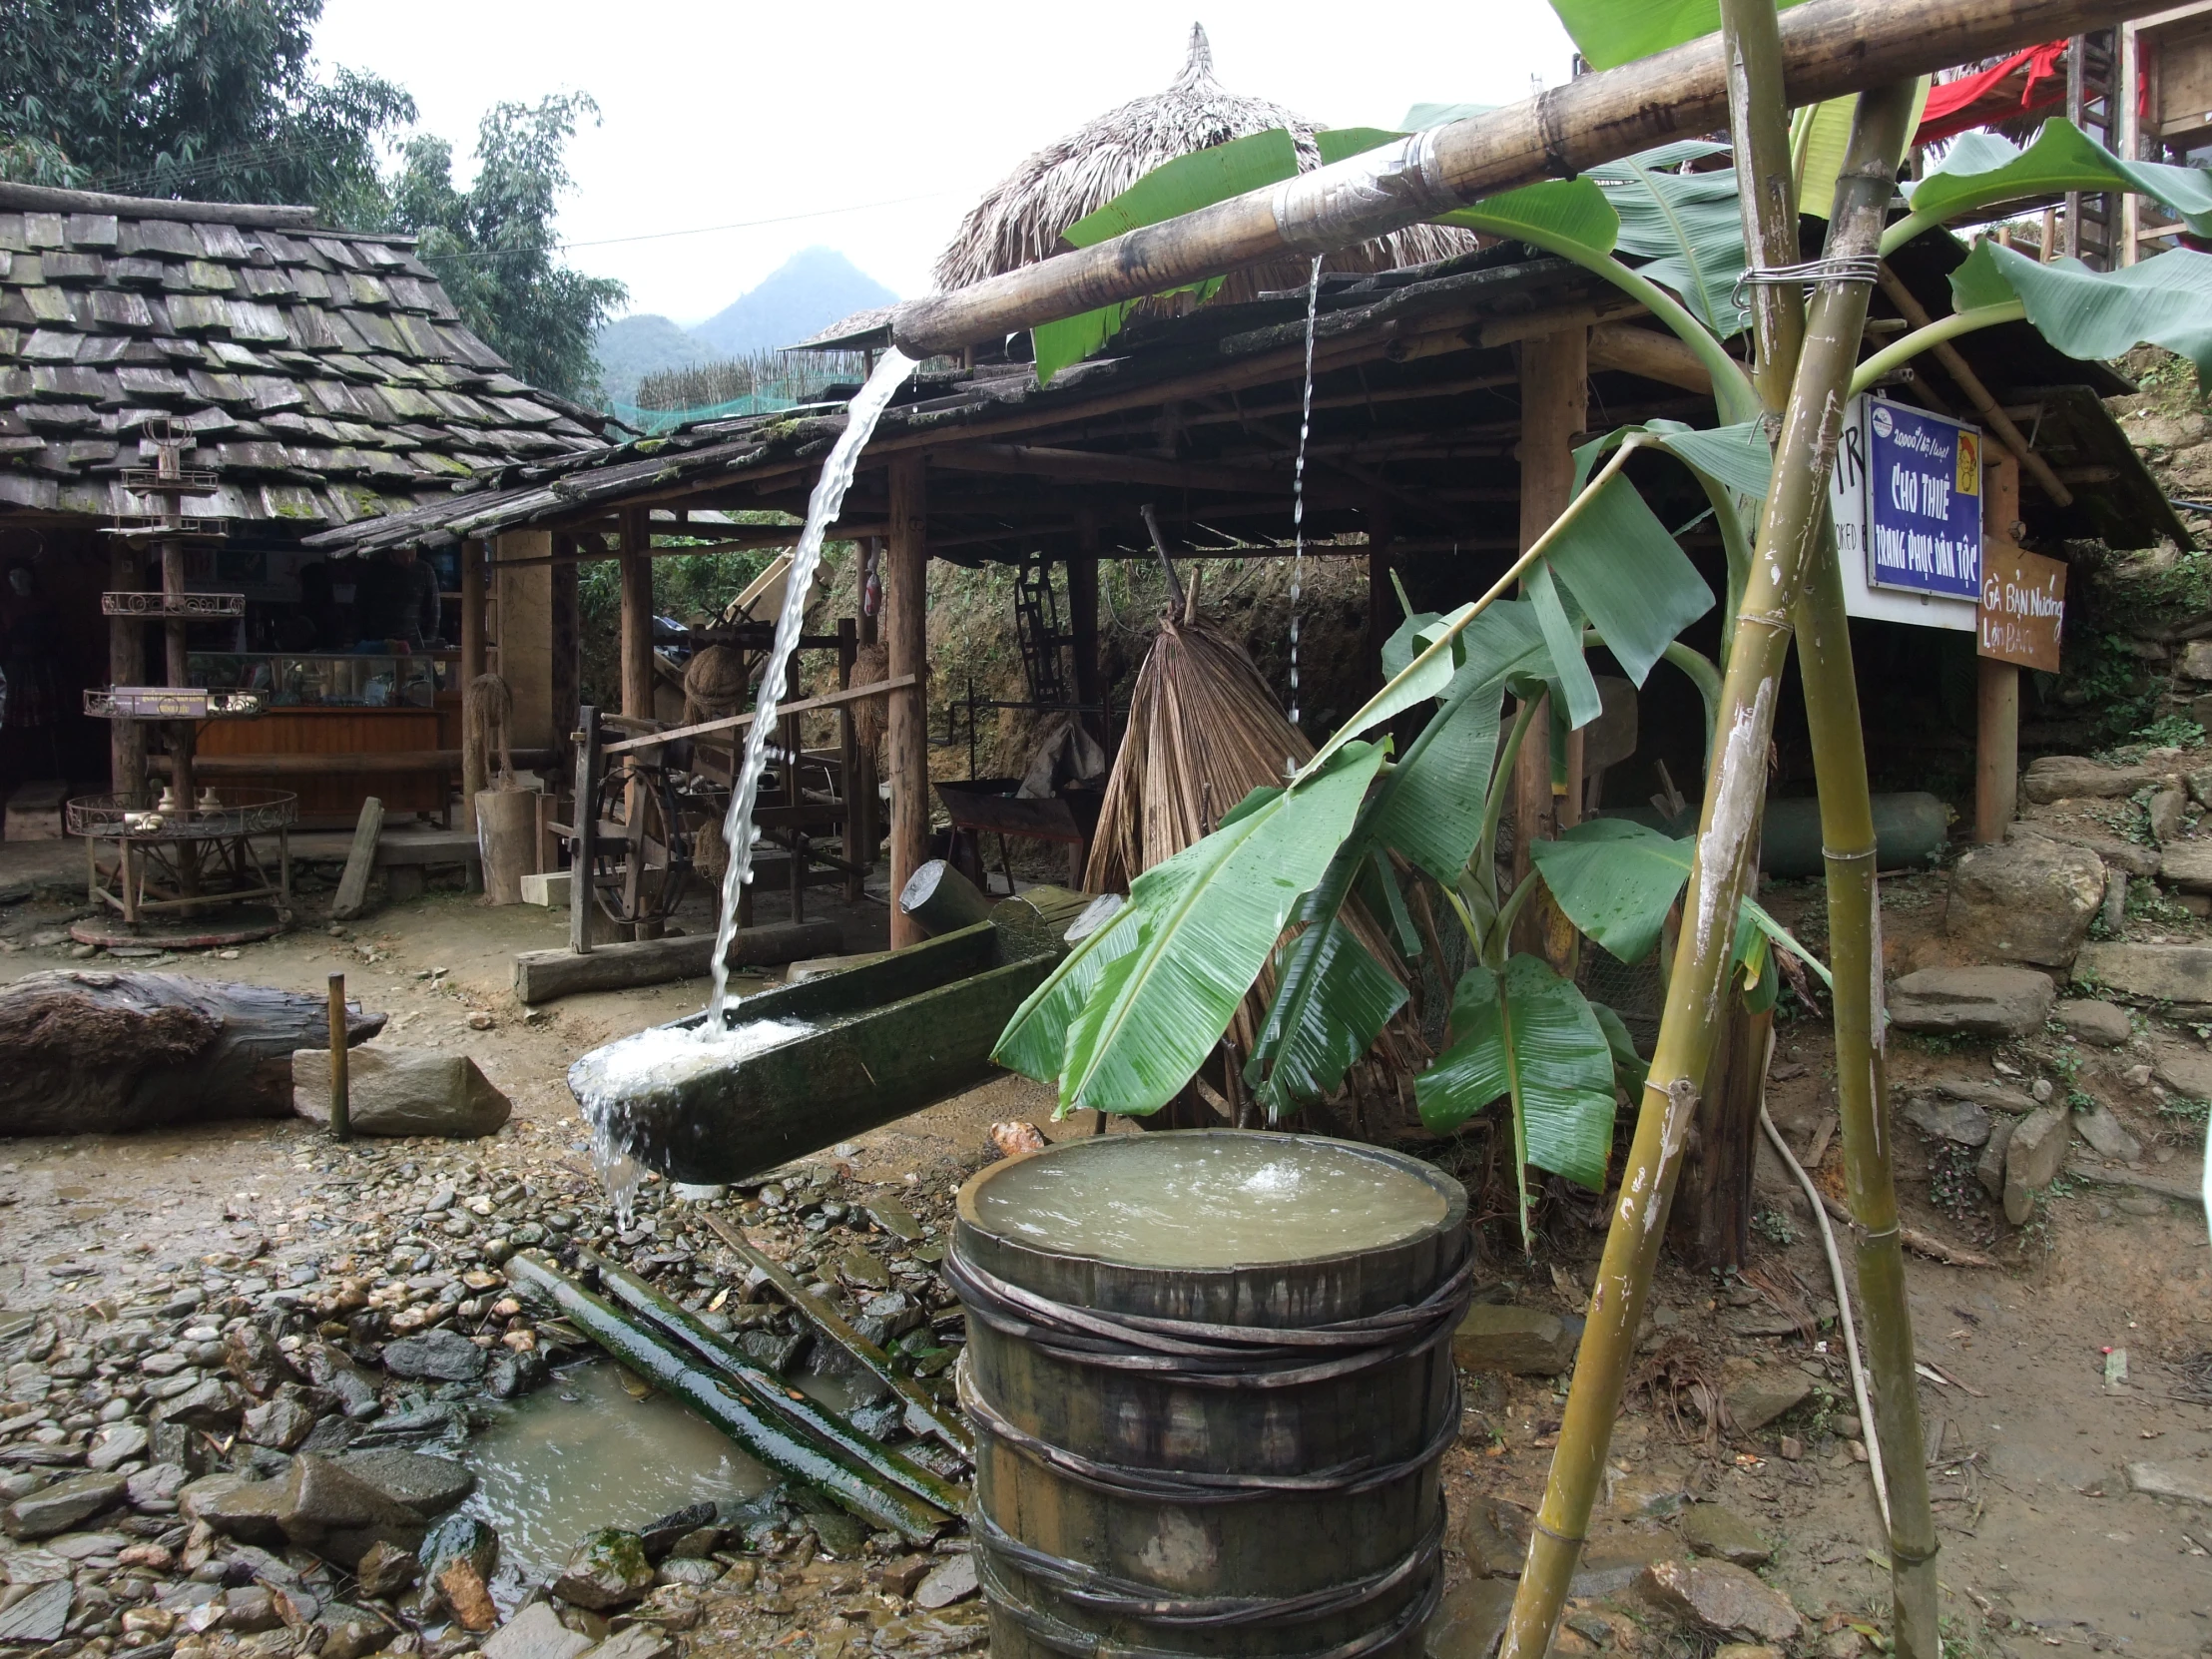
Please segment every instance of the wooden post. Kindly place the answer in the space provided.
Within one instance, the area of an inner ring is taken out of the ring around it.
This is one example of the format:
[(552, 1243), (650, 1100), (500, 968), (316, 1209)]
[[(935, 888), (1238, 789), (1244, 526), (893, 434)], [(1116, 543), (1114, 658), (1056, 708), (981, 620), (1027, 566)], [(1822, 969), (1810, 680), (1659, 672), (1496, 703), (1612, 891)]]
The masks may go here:
[[(850, 705), (836, 710), (839, 763), (839, 783), (843, 814), (840, 835), (840, 851), (848, 867), (843, 880), (843, 895), (848, 902), (856, 902), (862, 897), (864, 861), (861, 852), (865, 815), (859, 791), (860, 781), (859, 750)], [(838, 685), (841, 690), (850, 686), (857, 646), (857, 625), (854, 617), (837, 618)]]
[[(888, 767), (891, 783), (889, 887), (895, 896), (927, 856), (929, 829), (929, 789), (926, 717), (926, 596), (927, 534), (926, 475), (920, 455), (898, 455), (889, 462), (890, 531), (882, 568), (882, 623), (890, 677), (915, 676), (914, 687), (891, 693), (887, 699)], [(890, 915), (890, 943), (893, 948), (920, 942), (926, 934), (894, 904)]]
[(551, 574), (550, 621), (552, 743), (557, 749), (566, 735), (576, 730), (580, 699), (580, 647), (579, 568), (575, 560), (575, 536), (559, 535), (554, 538)]
[[(2066, 118), (2077, 129), (2081, 127), (2085, 110), (2085, 81), (2087, 41), (2085, 36), (2077, 34), (2068, 39), (2066, 57)], [(2081, 253), (2080, 221), (2083, 197), (2080, 191), (2068, 191), (2063, 196), (2063, 227), (2062, 252), (2065, 257), (2079, 257)]]
[[(2112, 149), (2125, 162), (2141, 160), (2140, 100), (2142, 81), (2138, 24), (2124, 21), (2114, 30), (2117, 59), (2116, 72), (2116, 108), (2112, 112)], [(2140, 199), (2132, 190), (2118, 193), (2117, 224), (2110, 229), (2115, 242), (2112, 264), (2114, 269), (2138, 263), (2140, 222)]]
[(333, 1140), (343, 1142), (350, 1139), (348, 1025), (346, 1010), (344, 974), (330, 973), (328, 979), (329, 1086), (329, 1132)]
[[(127, 806), (144, 807), (146, 779), (146, 727), (139, 720), (118, 718), (111, 721), (111, 787)], [(119, 686), (143, 684), (144, 656), (139, 623), (130, 617), (109, 618), (110, 684)], [(138, 591), (140, 581), (138, 556), (120, 536), (111, 550), (111, 587), (114, 592)]]
[(1384, 678), (1381, 664), (1382, 649), (1398, 625), (1401, 614), (1391, 577), (1394, 530), (1390, 501), (1379, 495), (1370, 499), (1365, 512), (1368, 531), (1367, 643), (1370, 667), (1365, 682), (1370, 691), (1381, 688)]
[[(169, 722), (172, 755), (170, 773), (173, 793), (181, 811), (191, 812), (197, 797), (193, 765), (198, 727), (190, 721)], [(180, 616), (165, 621), (165, 684), (179, 688), (189, 685), (186, 621)], [(182, 598), (186, 592), (185, 551), (182, 541), (169, 540), (161, 543), (162, 588), (166, 598)], [(178, 869), (180, 889), (188, 894), (196, 890), (198, 869), (189, 847), (179, 847)]]
[[(1527, 549), (1570, 503), (1573, 483), (1573, 445), (1586, 420), (1587, 329), (1579, 327), (1524, 340), (1520, 346), (1521, 435), (1517, 450), (1520, 472), (1519, 547)], [(1529, 848), (1535, 840), (1556, 838), (1561, 803), (1554, 791), (1546, 711), (1539, 709), (1518, 756), (1515, 777), (1515, 837), (1512, 878), (1517, 885), (1532, 866)], [(1574, 933), (1547, 895), (1525, 906), (1515, 927), (1515, 947), (1543, 956), (1562, 973), (1572, 966)], [(1572, 802), (1581, 744), (1569, 744), (1569, 783), (1564, 800)]]
[(1105, 711), (1106, 694), (1099, 651), (1099, 525), (1095, 509), (1086, 505), (1077, 508), (1077, 554), (1068, 561), (1068, 593), (1076, 702), (1088, 711), (1079, 717), (1083, 728), (1103, 747), (1109, 740), (1110, 721)]
[(592, 881), (596, 853), (597, 808), (600, 728), (598, 709), (587, 705), (580, 709), (576, 741), (574, 800), (571, 817), (570, 949), (579, 955), (590, 952), (593, 942), (592, 915), (597, 906)]
[[(2017, 807), (2019, 696), (2019, 669), (2015, 665), (1985, 656), (1977, 658), (1976, 782), (1974, 839), (1982, 844), (2001, 842)], [(2015, 543), (2021, 528), (2018, 520), (2019, 472), (2009, 457), (1999, 457), (1983, 444), (1983, 546), (1992, 542)]]
[(620, 644), (622, 715), (631, 719), (654, 719), (652, 648), (653, 622), (649, 508), (625, 509), (621, 522), (620, 587)]
[(461, 597), (459, 678), (463, 713), (462, 729), (461, 814), (463, 827), (473, 832), (476, 824), (475, 797), (488, 783), (488, 758), (484, 753), (475, 722), (466, 718), (468, 690), (485, 671), (485, 608), (488, 582), (485, 545), (480, 539), (468, 538), (462, 542), (460, 583)]

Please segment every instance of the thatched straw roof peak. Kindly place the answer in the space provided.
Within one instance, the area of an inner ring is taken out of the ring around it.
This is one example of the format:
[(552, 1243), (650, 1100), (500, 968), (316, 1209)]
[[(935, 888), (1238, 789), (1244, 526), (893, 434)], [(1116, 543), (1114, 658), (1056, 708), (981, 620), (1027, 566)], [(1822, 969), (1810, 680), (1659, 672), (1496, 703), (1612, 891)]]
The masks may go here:
[[(934, 268), (940, 289), (958, 287), (1048, 257), (1057, 250), (1068, 227), (1125, 191), (1142, 176), (1171, 159), (1277, 127), (1292, 133), (1304, 171), (1319, 166), (1315, 123), (1270, 101), (1229, 92), (1215, 79), (1212, 47), (1202, 24), (1193, 23), (1184, 67), (1165, 91), (1129, 101), (1025, 159), (972, 209)], [(1330, 258), (1331, 270), (1375, 270), (1421, 263), (1473, 248), (1469, 235), (1431, 227), (1415, 227), (1382, 243)], [(1302, 280), (1300, 273), (1268, 270), (1238, 287), (1294, 285)]]

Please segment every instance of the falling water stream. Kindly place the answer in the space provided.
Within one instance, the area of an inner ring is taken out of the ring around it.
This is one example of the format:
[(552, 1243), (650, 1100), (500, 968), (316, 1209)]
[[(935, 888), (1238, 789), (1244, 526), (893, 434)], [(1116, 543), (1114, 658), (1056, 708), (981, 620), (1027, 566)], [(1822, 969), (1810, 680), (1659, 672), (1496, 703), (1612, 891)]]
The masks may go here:
[(1304, 483), (1312, 414), (1318, 299), (1324, 257), (1318, 256), (1313, 260), (1308, 291), (1301, 419), (1294, 473), (1294, 561), (1290, 593), (1289, 662), (1289, 721), (1293, 727), (1299, 726), (1300, 659), (1299, 654), (1301, 627), (1299, 609), (1302, 592), (1304, 537)]

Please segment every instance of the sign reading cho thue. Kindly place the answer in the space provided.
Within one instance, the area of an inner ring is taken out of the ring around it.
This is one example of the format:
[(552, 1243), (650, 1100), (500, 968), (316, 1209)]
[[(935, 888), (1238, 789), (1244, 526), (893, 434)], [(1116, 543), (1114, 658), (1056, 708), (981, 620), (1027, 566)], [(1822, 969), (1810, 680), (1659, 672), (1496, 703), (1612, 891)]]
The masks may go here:
[(1979, 596), (1981, 527), (1980, 438), (1977, 430), (1939, 416), (1871, 398), (1863, 409), (1866, 473), (1868, 582), (1872, 586), (1975, 601)]

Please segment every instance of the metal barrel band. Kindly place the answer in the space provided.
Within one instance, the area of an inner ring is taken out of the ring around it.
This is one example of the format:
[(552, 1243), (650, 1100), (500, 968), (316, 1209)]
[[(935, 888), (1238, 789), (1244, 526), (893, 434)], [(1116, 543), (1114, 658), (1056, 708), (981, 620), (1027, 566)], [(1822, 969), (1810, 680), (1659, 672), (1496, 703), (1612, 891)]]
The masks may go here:
[(1299, 1475), (1219, 1473), (1139, 1467), (1095, 1460), (1031, 1433), (1008, 1420), (976, 1387), (964, 1357), (955, 1375), (962, 1410), (995, 1440), (1087, 1488), (1144, 1501), (1214, 1504), (1278, 1497), (1354, 1495), (1391, 1484), (1438, 1458), (1457, 1436), (1459, 1404), (1455, 1380), (1448, 1409), (1418, 1450), (1405, 1457), (1382, 1463), (1364, 1458)]
[(971, 1517), (981, 1555), (1003, 1588), (1002, 1570), (1008, 1568), (1045, 1585), (1068, 1602), (1099, 1618), (1132, 1620), (1165, 1628), (1195, 1630), (1262, 1628), (1339, 1616), (1376, 1602), (1438, 1566), (1445, 1526), (1445, 1509), (1439, 1500), (1435, 1518), (1414, 1546), (1398, 1559), (1363, 1576), (1290, 1596), (1181, 1596), (1037, 1549), (1009, 1535), (979, 1509)]
[[(956, 1245), (944, 1262), (945, 1277), (971, 1318), (1058, 1361), (1099, 1369), (1156, 1374), (1187, 1386), (1285, 1388), (1353, 1376), (1423, 1352), (1448, 1340), (1471, 1294), (1473, 1263), (1470, 1255), (1418, 1305), (1391, 1309), (1368, 1318), (1315, 1327), (1243, 1327), (1110, 1313), (1073, 1307), (1007, 1283), (967, 1259)], [(1315, 1363), (1318, 1352), (1337, 1356)]]
[[(1013, 1620), (1035, 1643), (1073, 1659), (1190, 1659), (1187, 1651), (1116, 1641), (1075, 1627), (1013, 1594), (994, 1569), (988, 1550), (978, 1555), (978, 1576), (995, 1613)], [(1279, 1656), (1279, 1659), (1365, 1659), (1389, 1647), (1428, 1621), (1442, 1600), (1443, 1573), (1430, 1572), (1426, 1585), (1388, 1624), (1332, 1647)]]

